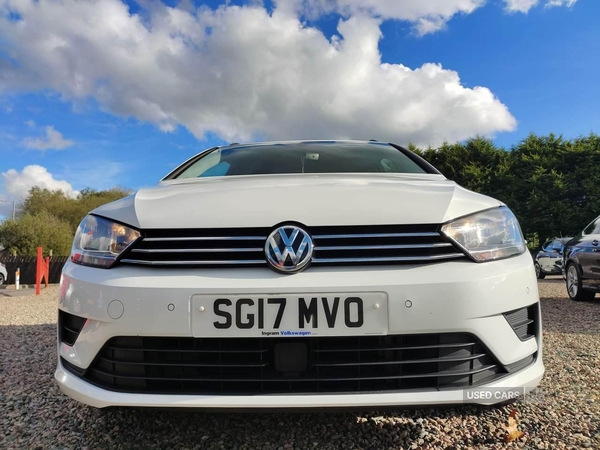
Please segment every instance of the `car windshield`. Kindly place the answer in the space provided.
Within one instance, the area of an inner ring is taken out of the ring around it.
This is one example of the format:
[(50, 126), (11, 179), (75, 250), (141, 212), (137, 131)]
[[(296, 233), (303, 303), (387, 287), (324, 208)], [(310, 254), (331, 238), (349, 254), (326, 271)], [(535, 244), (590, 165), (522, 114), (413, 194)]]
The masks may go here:
[(172, 173), (168, 178), (173, 179), (225, 176), (274, 174), (328, 173), (429, 173), (425, 166), (421, 166), (403, 152), (388, 144), (378, 143), (357, 144), (353, 143), (313, 143), (258, 145), (230, 147), (210, 151), (193, 160)]

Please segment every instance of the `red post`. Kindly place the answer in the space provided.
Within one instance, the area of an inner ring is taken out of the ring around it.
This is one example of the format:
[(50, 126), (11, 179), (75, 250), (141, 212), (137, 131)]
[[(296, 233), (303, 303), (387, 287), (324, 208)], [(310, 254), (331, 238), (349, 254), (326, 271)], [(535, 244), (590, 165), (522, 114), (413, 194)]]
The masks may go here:
[(42, 247), (37, 247), (36, 273), (36, 295), (40, 295), (41, 291), (41, 282), (44, 281), (46, 289), (48, 286), (50, 257), (47, 257), (44, 261)]

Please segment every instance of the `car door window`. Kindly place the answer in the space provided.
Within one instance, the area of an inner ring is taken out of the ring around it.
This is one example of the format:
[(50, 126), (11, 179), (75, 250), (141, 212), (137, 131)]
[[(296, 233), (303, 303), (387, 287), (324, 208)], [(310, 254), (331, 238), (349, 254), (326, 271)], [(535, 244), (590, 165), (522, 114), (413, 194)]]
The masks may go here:
[(548, 252), (546, 251), (551, 251), (552, 245), (552, 241), (547, 241), (549, 242), (545, 242), (542, 247), (542, 250)]
[(230, 167), (229, 163), (222, 161), (222, 150), (216, 150), (211, 152), (192, 165), (178, 176), (179, 179), (188, 178), (207, 177), (222, 176), (226, 175)]
[(598, 218), (585, 228), (583, 232), (584, 235), (599, 234), (600, 234), (600, 217), (598, 217)]
[(554, 240), (552, 243), (552, 250), (557, 252), (561, 252), (562, 250), (562, 245), (561, 241), (557, 240)]

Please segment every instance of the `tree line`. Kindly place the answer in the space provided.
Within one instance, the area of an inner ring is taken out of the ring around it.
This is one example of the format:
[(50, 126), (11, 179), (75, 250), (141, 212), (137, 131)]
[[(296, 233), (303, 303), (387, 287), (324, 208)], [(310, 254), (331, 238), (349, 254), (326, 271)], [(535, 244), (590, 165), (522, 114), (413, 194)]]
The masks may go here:
[(51, 249), (53, 256), (66, 256), (70, 254), (73, 238), (78, 225), (88, 212), (102, 205), (119, 199), (131, 194), (130, 190), (119, 187), (99, 191), (91, 189), (84, 189), (74, 198), (70, 197), (60, 190), (55, 191), (34, 187), (29, 192), (27, 196), (19, 206), (16, 220), (7, 219), (0, 223), (0, 244), (11, 254), (27, 256), (35, 256), (38, 246), (43, 246), (46, 256)]
[(569, 140), (553, 134), (546, 136), (530, 135), (508, 150), (495, 146), (491, 139), (475, 138), (462, 143), (445, 144), (438, 148), (419, 149), (411, 147), (448, 177), (466, 188), (494, 197), (507, 204), (519, 219), (522, 229), (532, 248), (536, 248), (546, 240), (554, 237), (575, 235), (600, 214), (600, 136), (593, 134)]
[[(437, 148), (420, 149), (410, 144), (409, 148), (419, 154), (440, 170), (448, 178), (469, 189), (494, 197), (507, 204), (517, 216), (531, 248), (536, 248), (547, 239), (558, 236), (571, 236), (577, 234), (600, 213), (600, 137), (594, 134), (573, 139), (565, 139), (558, 135), (539, 136), (532, 134), (509, 149), (496, 146), (492, 140), (478, 137), (461, 143), (444, 144)], [(85, 189), (74, 199), (59, 191), (33, 188), (20, 206), (16, 220), (7, 219), (0, 223), (0, 244), (10, 251), (19, 255), (34, 255), (38, 245), (58, 255), (69, 255), (73, 236), (80, 221), (91, 209), (131, 194), (130, 190), (117, 187), (102, 191)]]

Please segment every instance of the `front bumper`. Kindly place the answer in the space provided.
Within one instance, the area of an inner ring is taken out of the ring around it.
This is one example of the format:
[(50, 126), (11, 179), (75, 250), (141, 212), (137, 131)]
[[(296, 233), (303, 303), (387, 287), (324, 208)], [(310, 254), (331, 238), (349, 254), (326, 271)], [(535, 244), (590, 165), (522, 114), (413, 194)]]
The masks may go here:
[[(89, 368), (105, 343), (114, 336), (156, 336), (193, 337), (194, 312), (191, 297), (200, 294), (222, 295), (235, 294), (338, 292), (386, 292), (388, 297), (388, 334), (451, 333), (469, 333), (475, 335), (502, 365), (510, 365), (535, 354), (535, 363), (478, 388), (531, 390), (538, 384), (543, 374), (541, 331), (538, 324), (536, 337), (522, 342), (502, 314), (534, 304), (539, 300), (534, 269), (529, 253), (506, 260), (481, 264), (461, 261), (417, 266), (342, 268), (316, 268), (291, 276), (280, 275), (265, 269), (158, 270), (129, 267), (101, 270), (68, 263), (64, 267), (59, 309), (88, 319), (74, 345), (58, 344), (59, 356), (78, 368)], [(66, 370), (59, 360), (55, 376), (61, 389), (76, 400), (98, 407), (117, 406), (241, 408), (359, 407), (471, 403), (492, 404), (506, 399), (492, 398), (466, 399), (464, 389), (402, 391), (346, 394), (342, 393), (251, 395), (186, 395), (112, 392), (93, 385)]]
[(533, 390), (539, 384), (544, 372), (543, 361), (539, 357), (534, 364), (516, 374), (505, 377), (495, 383), (477, 387), (472, 390), (490, 392), (492, 398), (470, 399), (465, 390), (369, 393), (362, 394), (266, 395), (206, 396), (116, 393), (99, 388), (82, 380), (65, 370), (59, 362), (55, 377), (61, 390), (70, 397), (78, 401), (98, 408), (111, 407), (150, 407), (231, 409), (332, 408), (357, 409), (375, 407), (417, 406), (469, 404), (491, 405), (511, 400), (504, 393), (515, 392), (519, 395), (525, 395)]

